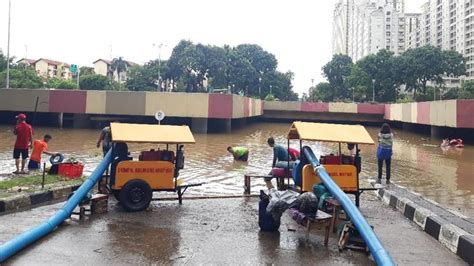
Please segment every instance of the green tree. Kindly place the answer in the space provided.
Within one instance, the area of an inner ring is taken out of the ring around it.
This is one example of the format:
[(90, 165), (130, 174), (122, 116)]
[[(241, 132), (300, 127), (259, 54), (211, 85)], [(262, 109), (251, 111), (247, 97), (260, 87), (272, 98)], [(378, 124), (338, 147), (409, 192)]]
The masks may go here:
[(80, 67), (79, 71), (81, 76), (94, 75), (95, 73), (94, 68), (92, 67), (91, 67), (84, 66)]
[(443, 70), (444, 74), (449, 76), (458, 77), (466, 74), (466, 67), (465, 60), (462, 54), (454, 50), (444, 50), (443, 52), (442, 50)]
[(332, 61), (329, 62), (322, 68), (324, 76), (326, 77), (331, 85), (334, 89), (334, 93), (335, 93), (334, 97), (338, 99), (342, 99), (348, 97), (349, 93), (345, 84), (345, 80), (351, 73), (351, 69), (353, 64), (352, 60), (349, 56), (340, 54), (333, 55)]
[(79, 83), (80, 89), (87, 90), (110, 90), (111, 88), (111, 80), (105, 76), (100, 75), (96, 74), (91, 74), (93, 75), (86, 75), (80, 76), (80, 80)]
[(127, 65), (126, 61), (121, 58), (123, 57), (118, 57), (120, 58), (114, 58), (111, 63), (111, 69), (113, 72), (117, 72), (117, 81), (120, 82), (121, 80), (121, 73), (125, 72), (127, 69)]
[[(38, 76), (34, 70), (29, 68), (25, 69), (10, 69), (10, 88), (27, 88), (34, 89), (43, 87), (43, 83), (42, 79)], [(2, 71), (0, 74), (0, 88), (4, 88), (6, 85), (6, 71)]]
[(414, 49), (410, 49), (403, 53), (403, 56), (408, 57), (408, 62), (407, 66), (410, 66), (410, 71), (413, 75), (412, 79), (416, 79), (418, 84), (414, 88), (414, 97), (416, 98), (417, 93), (416, 89), (418, 88), (422, 93), (426, 93), (428, 81), (433, 81), (439, 83), (443, 83), (442, 76), (444, 73), (443, 52), (439, 48), (431, 46), (425, 46)]
[(394, 66), (396, 65), (393, 52), (383, 49), (374, 54), (370, 55), (358, 61), (357, 64), (368, 76), (371, 82), (369, 88), (368, 99), (372, 100), (373, 96), (373, 88), (375, 91), (375, 101), (382, 102), (395, 102), (398, 89), (400, 82), (400, 78), (396, 72)]
[(54, 77), (49, 79), (46, 86), (49, 88), (62, 89), (76, 89), (78, 88), (76, 80), (58, 78)]
[(325, 82), (320, 82), (322, 83), (318, 83), (315, 87), (310, 88), (308, 95), (308, 101), (315, 102), (321, 101), (325, 102), (329, 102), (334, 101), (334, 97), (335, 93), (334, 87), (329, 83)]
[(458, 98), (461, 99), (474, 99), (474, 81), (470, 80), (465, 82), (464, 82), (462, 86), (458, 91)]
[[(4, 71), (5, 69), (6, 71), (7, 65), (7, 58), (3, 53), (1, 49), (0, 50), (0, 72)], [(10, 67), (13, 67), (13, 62), (14, 58), (12, 56), (9, 60), (10, 64)]]

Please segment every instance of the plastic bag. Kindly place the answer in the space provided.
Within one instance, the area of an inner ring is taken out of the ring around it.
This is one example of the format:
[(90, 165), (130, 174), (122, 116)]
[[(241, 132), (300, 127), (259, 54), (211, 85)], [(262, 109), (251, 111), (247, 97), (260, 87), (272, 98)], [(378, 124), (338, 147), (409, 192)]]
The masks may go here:
[(270, 193), (270, 201), (266, 209), (267, 213), (271, 214), (274, 219), (279, 221), (284, 211), (291, 207), (294, 202), (298, 197), (300, 194), (294, 191), (290, 190), (282, 191), (278, 191), (274, 189), (271, 189), (269, 195)]
[(318, 207), (318, 198), (311, 192), (308, 192), (301, 194), (293, 204), (293, 208), (295, 208), (306, 215), (311, 217), (315, 217), (317, 213)]

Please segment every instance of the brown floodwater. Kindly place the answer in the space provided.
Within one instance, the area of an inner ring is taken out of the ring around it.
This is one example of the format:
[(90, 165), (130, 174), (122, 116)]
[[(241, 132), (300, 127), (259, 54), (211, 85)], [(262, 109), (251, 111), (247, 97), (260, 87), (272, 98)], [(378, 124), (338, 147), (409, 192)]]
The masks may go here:
[[(248, 172), (264, 174), (270, 172), (272, 151), (265, 142), (269, 136), (274, 136), (277, 142), (286, 145), (285, 136), (290, 125), (285, 123), (258, 123), (248, 125), (229, 134), (195, 134), (196, 144), (185, 146), (185, 168), (180, 175), (187, 183), (206, 182), (204, 186), (192, 188), (187, 193), (195, 195), (240, 195), (243, 191), (244, 174)], [(474, 218), (474, 146), (467, 145), (461, 150), (442, 150), (439, 146), (440, 140), (417, 134), (395, 129), (394, 154), (392, 162), (392, 181), (419, 193), (426, 197)], [(95, 146), (99, 134), (98, 130), (84, 129), (35, 128), (35, 137), (39, 138), (46, 133), (51, 134), (53, 138), (49, 145), (51, 151), (63, 153), (67, 158), (74, 157), (85, 164), (85, 174), (91, 173), (101, 160), (101, 150)], [(0, 179), (8, 177), (14, 169), (14, 163), (12, 159), (12, 149), (15, 137), (12, 133), (12, 127), (0, 126)], [(376, 146), (364, 146), (360, 147), (363, 160), (363, 168), (361, 176), (361, 187), (369, 186), (369, 178), (373, 178), (377, 173), (375, 154)], [(242, 145), (250, 148), (249, 163), (235, 162), (226, 150), (226, 146)], [(337, 153), (338, 148), (335, 144), (308, 142), (317, 155), (333, 152)], [(140, 150), (144, 149), (157, 148), (157, 146), (139, 144), (130, 146), (131, 155), (136, 159)], [(257, 180), (252, 183), (252, 191), (265, 187), (262, 181)], [(378, 128), (368, 127), (370, 133), (375, 140)], [(292, 146), (299, 147), (295, 140)]]

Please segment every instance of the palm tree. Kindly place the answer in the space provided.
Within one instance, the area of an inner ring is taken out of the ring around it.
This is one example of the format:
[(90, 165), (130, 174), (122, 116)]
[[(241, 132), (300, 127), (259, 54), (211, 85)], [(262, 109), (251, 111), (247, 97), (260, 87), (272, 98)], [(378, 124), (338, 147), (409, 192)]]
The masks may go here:
[(121, 78), (120, 80), (121, 75), (120, 75), (121, 73), (126, 71), (127, 69), (127, 65), (126, 61), (121, 58), (123, 57), (118, 57), (120, 58), (114, 58), (112, 61), (111, 65), (111, 69), (114, 73), (115, 71), (117, 72), (117, 76), (118, 82), (121, 82)]

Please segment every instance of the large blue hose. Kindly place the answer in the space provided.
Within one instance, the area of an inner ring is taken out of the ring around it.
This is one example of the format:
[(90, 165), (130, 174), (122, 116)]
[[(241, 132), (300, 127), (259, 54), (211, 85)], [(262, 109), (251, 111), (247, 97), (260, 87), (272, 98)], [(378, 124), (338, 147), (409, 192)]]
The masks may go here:
[(13, 255), (32, 243), (38, 240), (56, 229), (59, 224), (60, 224), (71, 215), (73, 211), (86, 195), (100, 179), (110, 163), (112, 158), (111, 151), (110, 149), (104, 158), (91, 175), (77, 190), (73, 195), (65, 204), (62, 209), (57, 212), (42, 224), (22, 233), (13, 239), (5, 243), (0, 246), (0, 262), (3, 262)]
[(387, 266), (395, 264), (388, 252), (387, 252), (378, 238), (363, 216), (355, 205), (349, 198), (330, 177), (322, 165), (319, 162), (310, 147), (305, 146), (303, 149), (304, 154), (314, 169), (316, 174), (318, 175), (326, 187), (334, 197), (338, 200), (364, 240), (376, 262), (379, 265)]

